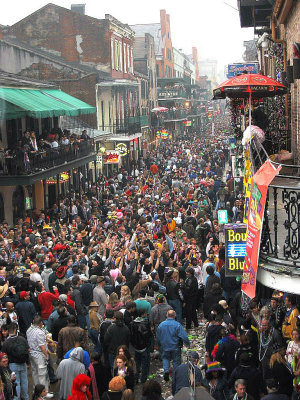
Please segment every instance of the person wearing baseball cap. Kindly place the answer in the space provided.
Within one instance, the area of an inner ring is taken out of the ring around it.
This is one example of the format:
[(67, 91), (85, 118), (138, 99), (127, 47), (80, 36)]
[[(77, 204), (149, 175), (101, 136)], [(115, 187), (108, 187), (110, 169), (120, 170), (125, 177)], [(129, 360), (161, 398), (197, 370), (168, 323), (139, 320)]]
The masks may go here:
[(35, 315), (36, 315), (36, 310), (33, 304), (30, 300), (30, 292), (28, 291), (21, 291), (19, 295), (20, 300), (15, 306), (15, 310), (17, 314), (18, 318), (19, 329), (21, 333), (25, 335), (28, 328), (30, 327)]
[[(173, 396), (178, 392), (184, 387), (190, 387), (188, 362), (180, 365), (173, 371), (172, 378), (172, 394)], [(193, 364), (195, 371), (195, 384), (202, 384), (202, 379), (203, 381), (201, 370), (197, 366), (199, 359), (199, 354), (195, 351), (191, 351), (193, 350), (187, 352), (188, 360)]]

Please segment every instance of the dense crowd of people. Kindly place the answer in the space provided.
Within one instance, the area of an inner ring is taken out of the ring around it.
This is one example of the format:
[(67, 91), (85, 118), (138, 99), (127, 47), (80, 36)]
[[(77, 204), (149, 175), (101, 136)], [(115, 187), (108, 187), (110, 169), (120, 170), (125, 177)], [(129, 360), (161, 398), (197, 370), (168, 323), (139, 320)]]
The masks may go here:
[[(33, 399), (39, 400), (52, 397), (51, 386), (59, 381), (59, 399), (133, 400), (136, 386), (142, 384), (142, 400), (162, 400), (162, 387), (158, 380), (150, 376), (151, 360), (157, 357), (162, 363), (164, 381), (171, 386), (172, 396), (191, 385), (189, 372), (192, 368), (196, 387), (201, 386), (216, 400), (257, 400), (262, 397), (266, 400), (296, 399), (300, 388), (298, 309), (293, 295), (274, 292), (270, 301), (253, 300), (242, 308), (240, 279), (226, 276), (223, 228), (216, 218), (216, 210), (227, 209), (229, 221), (236, 223), (242, 221), (244, 204), (241, 181), (234, 181), (229, 165), (228, 127), (221, 113), (215, 121), (215, 133), (211, 135), (211, 123), (203, 133), (187, 133), (182, 137), (162, 142), (159, 147), (147, 155), (132, 175), (121, 169), (112, 180), (104, 179), (102, 189), (82, 196), (75, 193), (59, 200), (47, 213), (36, 210), (32, 216), (33, 224), (21, 219), (12, 227), (5, 222), (0, 225), (0, 296), (2, 307), (0, 314), (0, 399), (29, 399), (28, 379), (31, 373), (34, 388)], [(201, 359), (201, 350), (193, 345), (193, 339), (205, 330), (205, 357)], [(188, 358), (182, 357), (184, 347)]]

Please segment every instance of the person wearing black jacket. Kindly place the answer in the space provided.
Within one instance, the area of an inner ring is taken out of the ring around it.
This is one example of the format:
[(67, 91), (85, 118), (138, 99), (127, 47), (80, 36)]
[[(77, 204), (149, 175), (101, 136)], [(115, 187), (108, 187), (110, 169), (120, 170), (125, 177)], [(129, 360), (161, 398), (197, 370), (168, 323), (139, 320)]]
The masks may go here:
[(57, 342), (58, 340), (58, 335), (61, 329), (67, 326), (68, 324), (68, 319), (69, 315), (68, 314), (65, 306), (64, 305), (60, 305), (57, 311), (59, 316), (58, 317), (53, 323), (51, 332), (52, 334), (52, 339)]
[(141, 383), (145, 383), (148, 377), (150, 368), (150, 349), (152, 337), (152, 333), (150, 323), (148, 319), (146, 310), (142, 309), (138, 313), (138, 317), (133, 320), (130, 324), (131, 342), (135, 350), (135, 359), (137, 372), (136, 377), (136, 382), (138, 382), (140, 373), (141, 371)]
[[(99, 353), (92, 353), (91, 356), (91, 363), (89, 368), (87, 372), (87, 375), (91, 377), (92, 380), (95, 379), (99, 397), (102, 398), (103, 393), (108, 390), (109, 383), (112, 377), (111, 370), (108, 365), (103, 364), (101, 361), (101, 357)], [(90, 388), (91, 392), (96, 399), (95, 393), (94, 395), (93, 391), (94, 386), (91, 382)], [(93, 371), (94, 369), (94, 374), (92, 373)]]
[(115, 357), (117, 352), (117, 348), (121, 345), (125, 345), (129, 348), (130, 336), (130, 331), (128, 327), (124, 323), (123, 314), (117, 310), (114, 315), (114, 322), (107, 330), (104, 337), (104, 347), (107, 348), (109, 362), (112, 369), (113, 368), (114, 362)]
[[(214, 359), (218, 361), (226, 368), (227, 374), (228, 379), (234, 368), (235, 364), (235, 354), (239, 346), (239, 342), (233, 334), (228, 334), (225, 329), (221, 331), (222, 337), (221, 341), (219, 343)], [(230, 331), (229, 329), (229, 333), (233, 333), (235, 330)]]
[(198, 327), (198, 323), (196, 307), (198, 291), (198, 283), (197, 279), (194, 275), (194, 269), (192, 267), (187, 268), (186, 273), (187, 278), (181, 286), (184, 297), (185, 308), (186, 316), (186, 329), (191, 329), (192, 321), (194, 324), (194, 328)]
[(233, 389), (235, 381), (238, 379), (245, 379), (247, 383), (246, 389), (247, 393), (251, 395), (254, 400), (259, 400), (262, 394), (264, 394), (266, 390), (262, 375), (262, 373), (255, 367), (251, 365), (251, 361), (250, 357), (248, 353), (245, 352), (240, 355), (239, 363), (233, 370), (228, 381), (229, 387)]
[(84, 303), (82, 295), (80, 291), (80, 286), (82, 282), (79, 276), (74, 276), (72, 279), (72, 286), (73, 288), (72, 299), (75, 303), (75, 309), (77, 313), (78, 323), (81, 328), (85, 329), (87, 325), (88, 313), (87, 308)]
[(9, 335), (7, 339), (4, 343), (2, 347), (1, 351), (7, 354), (10, 368), (16, 375), (16, 384), (17, 398), (28, 399), (28, 384), (27, 367), (26, 363), (29, 359), (29, 346), (27, 340), (22, 336), (17, 336), (17, 324), (13, 322), (9, 325), (8, 330)]
[(101, 348), (103, 352), (105, 366), (109, 364), (108, 357), (107, 349), (104, 346), (104, 338), (106, 333), (108, 329), (112, 324), (114, 322), (113, 318), (114, 314), (114, 311), (111, 309), (107, 309), (109, 310), (106, 310), (105, 318), (101, 323), (99, 327), (99, 341)]
[(176, 320), (180, 323), (182, 323), (182, 307), (180, 293), (181, 293), (180, 289), (180, 285), (178, 281), (178, 271), (174, 270), (170, 270), (167, 275), (171, 278), (166, 284), (166, 288), (168, 304), (173, 308), (176, 313)]
[(203, 305), (203, 309), (204, 317), (209, 320), (210, 318), (210, 314), (212, 310), (212, 308), (222, 300), (224, 299), (222, 295), (222, 288), (221, 288), (219, 283), (215, 283), (209, 292), (205, 294), (204, 299)]
[(36, 314), (36, 310), (32, 302), (28, 300), (30, 299), (30, 292), (25, 291), (21, 291), (19, 295), (20, 301), (16, 304), (15, 309), (16, 312), (18, 317), (18, 321), (20, 332), (25, 335), (27, 330), (30, 326)]
[(225, 328), (221, 325), (223, 321), (223, 318), (221, 314), (218, 314), (214, 316), (214, 320), (210, 323), (206, 330), (206, 342), (205, 344), (206, 350), (209, 356), (210, 356), (213, 349), (216, 344), (221, 337), (221, 331)]

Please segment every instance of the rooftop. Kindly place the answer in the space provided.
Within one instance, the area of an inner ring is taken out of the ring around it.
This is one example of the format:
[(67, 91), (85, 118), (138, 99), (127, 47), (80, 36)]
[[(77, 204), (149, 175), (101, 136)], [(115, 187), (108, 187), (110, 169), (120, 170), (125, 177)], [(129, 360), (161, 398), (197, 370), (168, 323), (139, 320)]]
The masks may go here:
[(151, 24), (142, 24), (130, 25), (130, 28), (135, 32), (135, 36), (139, 37), (141, 36), (145, 36), (146, 32), (153, 36), (154, 40), (155, 50), (155, 54), (157, 55), (161, 55), (163, 46), (161, 35), (161, 27), (160, 23), (153, 23)]
[(31, 78), (27, 78), (22, 76), (9, 73), (0, 70), (0, 86), (3, 87), (20, 87), (25, 88), (23, 87), (44, 88), (49, 88), (54, 89), (58, 87), (49, 82), (36, 80)]
[(95, 73), (100, 73), (97, 69), (90, 66), (84, 65), (79, 63), (69, 62), (58, 56), (53, 54), (46, 50), (36, 47), (32, 46), (27, 43), (21, 41), (13, 36), (8, 35), (3, 38), (0, 42), (28, 51), (30, 53), (38, 55), (51, 61), (56, 64), (60, 64), (76, 70), (86, 74)]

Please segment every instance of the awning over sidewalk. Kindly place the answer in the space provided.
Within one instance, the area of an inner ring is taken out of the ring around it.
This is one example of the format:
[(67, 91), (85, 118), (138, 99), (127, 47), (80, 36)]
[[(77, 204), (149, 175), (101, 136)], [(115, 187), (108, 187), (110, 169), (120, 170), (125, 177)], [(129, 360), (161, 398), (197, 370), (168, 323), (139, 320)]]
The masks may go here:
[[(0, 103), (0, 116), (4, 119), (12, 119), (20, 117), (20, 111), (25, 112), (25, 115), (30, 117), (37, 118), (57, 117), (63, 115), (76, 116), (84, 114), (96, 113), (96, 108), (91, 106), (84, 102), (59, 90), (53, 89), (28, 89), (6, 88), (0, 87), (0, 99), (5, 100)], [(12, 105), (19, 107), (13, 113), (14, 108)], [(6, 116), (6, 110), (8, 113)]]

